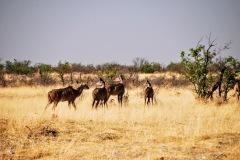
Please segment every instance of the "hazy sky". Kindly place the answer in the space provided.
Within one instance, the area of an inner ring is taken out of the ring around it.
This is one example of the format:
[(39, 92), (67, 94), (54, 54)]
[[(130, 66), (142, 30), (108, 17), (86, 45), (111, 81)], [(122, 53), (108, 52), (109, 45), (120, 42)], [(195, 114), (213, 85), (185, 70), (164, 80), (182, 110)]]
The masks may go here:
[(64, 62), (88, 64), (101, 64), (107, 62), (111, 63), (114, 62), (129, 65), (135, 57), (142, 57), (152, 62), (156, 62), (167, 65), (172, 61), (175, 62), (180, 62), (180, 52), (196, 46), (199, 40), (208, 35), (211, 31), (213, 39), (217, 38), (217, 43), (219, 47), (232, 40), (231, 48), (221, 56), (226, 56), (230, 55), (240, 60), (240, 0), (133, 0), (0, 0), (0, 57), (2, 61), (15, 59), (22, 60), (31, 60), (33, 64), (38, 63), (47, 63), (55, 65), (60, 61)]

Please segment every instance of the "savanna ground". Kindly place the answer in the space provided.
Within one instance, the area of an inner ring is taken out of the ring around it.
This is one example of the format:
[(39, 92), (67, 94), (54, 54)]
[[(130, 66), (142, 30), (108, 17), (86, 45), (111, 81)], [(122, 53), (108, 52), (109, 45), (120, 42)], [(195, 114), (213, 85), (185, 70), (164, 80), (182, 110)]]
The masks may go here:
[(144, 107), (143, 93), (143, 88), (139, 87), (125, 90), (128, 96), (122, 108), (118, 106), (116, 97), (111, 97), (112, 101), (104, 111), (100, 106), (97, 110), (92, 110), (91, 106), (92, 100), (91, 93), (94, 87), (83, 91), (83, 95), (76, 99), (77, 110), (69, 109), (66, 102), (60, 102), (57, 107), (55, 112), (51, 110), (52, 104), (44, 113), (44, 108), (47, 103), (47, 92), (52, 89), (62, 86), (56, 86), (52, 87), (9, 87), (0, 89), (0, 155), (2, 159), (162, 159), (191, 159), (195, 160), (206, 159), (240, 159), (240, 103), (237, 103), (235, 98), (231, 98), (228, 103), (223, 103), (216, 99), (212, 102), (204, 103), (195, 100), (193, 93), (189, 87), (154, 87), (155, 91), (155, 98), (153, 106)]

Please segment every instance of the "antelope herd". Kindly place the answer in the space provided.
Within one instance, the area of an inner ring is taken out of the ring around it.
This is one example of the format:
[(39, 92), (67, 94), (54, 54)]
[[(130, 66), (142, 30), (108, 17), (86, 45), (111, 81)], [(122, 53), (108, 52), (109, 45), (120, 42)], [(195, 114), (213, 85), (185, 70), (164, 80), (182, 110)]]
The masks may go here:
[[(95, 88), (92, 92), (92, 99), (93, 97), (92, 108), (98, 109), (97, 108), (100, 102), (103, 108), (104, 106), (108, 107), (107, 103), (111, 95), (113, 95), (111, 96), (117, 95), (118, 99), (118, 103), (121, 108), (122, 106), (123, 96), (125, 92), (124, 82), (124, 78), (121, 74), (119, 77), (115, 79), (116, 84), (105, 84), (105, 82), (101, 77), (99, 80), (96, 84)], [(52, 108), (54, 111), (56, 107), (59, 102), (68, 101), (68, 105), (70, 109), (71, 104), (72, 105), (76, 111), (76, 108), (75, 99), (80, 96), (84, 89), (89, 89), (89, 86), (86, 84), (82, 84), (76, 89), (75, 89), (71, 86), (65, 87), (67, 88), (54, 89), (48, 92), (48, 103), (45, 108), (45, 110), (47, 109), (50, 104), (54, 103)], [(149, 80), (146, 80), (144, 92), (144, 105), (150, 105), (150, 102), (153, 106), (153, 104), (154, 91), (151, 84)], [(233, 89), (234, 91), (234, 95), (236, 95), (237, 99), (237, 101), (240, 101), (240, 81), (238, 81), (235, 85)]]

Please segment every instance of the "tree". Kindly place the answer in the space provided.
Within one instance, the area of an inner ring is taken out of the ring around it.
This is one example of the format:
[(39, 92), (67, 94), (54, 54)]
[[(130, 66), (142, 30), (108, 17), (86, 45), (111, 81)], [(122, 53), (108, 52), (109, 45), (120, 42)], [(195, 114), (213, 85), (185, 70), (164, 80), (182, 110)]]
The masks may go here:
[(154, 69), (153, 69), (151, 64), (145, 64), (143, 65), (139, 68), (141, 72), (148, 73), (154, 73)]
[(49, 76), (49, 75), (53, 70), (51, 65), (50, 64), (46, 64), (42, 63), (35, 66), (36, 69), (40, 69), (44, 77), (45, 76)]
[(6, 61), (6, 71), (9, 73), (13, 73), (22, 75), (26, 75), (33, 74), (34, 72), (34, 71), (33, 67), (30, 66), (31, 62), (30, 60), (19, 61), (19, 60), (14, 59), (14, 62), (8, 61)]
[(154, 72), (157, 71), (161, 70), (162, 68), (161, 64), (160, 63), (152, 62), (151, 64), (154, 71)]
[[(4, 66), (4, 64), (3, 63), (0, 63), (0, 67), (0, 72), (3, 72)], [(3, 60), (1, 59), (0, 59), (0, 62)]]
[(68, 73), (70, 70), (70, 66), (68, 62), (61, 63), (63, 62), (59, 61), (57, 68), (57, 71), (58, 75), (62, 82), (63, 87), (65, 83), (64, 80), (64, 74)]
[(140, 68), (142, 65), (149, 64), (149, 63), (145, 58), (135, 57), (132, 61), (134, 66), (138, 68)]
[(137, 57), (132, 60), (133, 64), (133, 68), (131, 69), (134, 69), (136, 71), (140, 71), (146, 73), (154, 73), (155, 71), (159, 71), (161, 69), (161, 65), (158, 63), (153, 62), (151, 63), (147, 60), (144, 58)]
[[(3, 63), (0, 63), (0, 78), (1, 83), (4, 88), (6, 85), (6, 81), (4, 76), (5, 74), (4, 68), (4, 64)], [(1, 59), (0, 59), (0, 62), (3, 60)]]
[(96, 71), (95, 66), (94, 68), (93, 64), (89, 64), (85, 67), (86, 69), (85, 68), (86, 71), (84, 72), (88, 73), (92, 73)]
[[(186, 79), (190, 81), (193, 84), (195, 92), (200, 99), (205, 99), (212, 95), (215, 90), (219, 87), (219, 96), (221, 96), (221, 90), (222, 82), (224, 82), (225, 91), (225, 97), (227, 94), (227, 93), (232, 86), (232, 84), (235, 80), (236, 74), (235, 68), (236, 60), (231, 57), (223, 58), (221, 65), (222, 66), (214, 67), (214, 61), (217, 61), (219, 56), (222, 51), (229, 49), (230, 43), (227, 43), (224, 47), (217, 49), (214, 47), (218, 44), (215, 43), (216, 40), (211, 40), (211, 34), (207, 38), (208, 42), (207, 46), (203, 45), (200, 45), (201, 39), (195, 48), (190, 48), (190, 53), (186, 54), (185, 52), (181, 51), (181, 62), (184, 66), (183, 71), (184, 76), (185, 75)], [(218, 76), (215, 76), (215, 72), (219, 73)], [(226, 97), (223, 99), (226, 100)]]
[(112, 78), (116, 76), (118, 70), (119, 71), (121, 67), (121, 65), (120, 64), (113, 62), (111, 63), (105, 63), (101, 65), (97, 65), (96, 68), (98, 72), (96, 73), (100, 76), (103, 76), (112, 80)]
[(220, 74), (218, 82), (219, 86), (219, 96), (222, 97), (222, 92), (224, 93), (223, 96), (223, 100), (226, 101), (227, 99), (227, 95), (229, 91), (233, 88), (237, 80), (236, 78), (239, 71), (238, 67), (240, 64), (237, 60), (230, 56), (229, 57), (223, 58), (220, 57), (216, 59), (215, 65), (218, 70), (219, 72), (220, 70)]
[(173, 63), (175, 62), (170, 62), (170, 63), (166, 68), (168, 71), (180, 73), (182, 72), (184, 66), (183, 65), (181, 62)]
[(53, 73), (53, 67), (49, 64), (39, 63), (41, 64), (37, 64), (34, 66), (35, 70), (36, 72), (37, 70), (37, 73), (35, 77), (35, 82), (38, 84), (46, 85), (48, 84), (52, 84), (56, 83), (54, 79), (51, 76), (52, 71)]

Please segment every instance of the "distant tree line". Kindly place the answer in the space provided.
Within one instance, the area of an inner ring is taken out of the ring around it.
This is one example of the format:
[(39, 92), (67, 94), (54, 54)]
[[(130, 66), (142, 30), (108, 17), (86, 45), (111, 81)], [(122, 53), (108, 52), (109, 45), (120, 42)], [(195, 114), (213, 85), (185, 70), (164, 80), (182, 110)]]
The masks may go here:
[(100, 75), (104, 74), (108, 77), (113, 77), (119, 72), (132, 72), (151, 73), (168, 70), (168, 68), (172, 71), (180, 72), (179, 67), (172, 67), (171, 66), (175, 65), (180, 65), (179, 63), (175, 63), (171, 62), (171, 65), (170, 67), (166, 67), (163, 66), (159, 63), (154, 62), (150, 62), (144, 58), (140, 58), (138, 57), (132, 60), (133, 64), (134, 65), (122, 65), (114, 62), (95, 65), (90, 64), (86, 65), (84, 65), (80, 63), (71, 63), (64, 61), (65, 62), (59, 61), (59, 62), (57, 66), (53, 66), (50, 64), (40, 63), (32, 65), (31, 61), (29, 60), (19, 60), (15, 59), (12, 61), (7, 60), (5, 63), (0, 60), (0, 71), (3, 73), (22, 75), (31, 75), (35, 74), (39, 69), (43, 72), (41, 73), (46, 76), (53, 72), (58, 72), (60, 77), (61, 76), (66, 73), (76, 72), (87, 73), (94, 73)]
[(122, 65), (114, 62), (95, 65), (90, 64), (86, 65), (79, 63), (70, 63), (66, 61), (59, 61), (56, 67), (50, 64), (40, 63), (32, 65), (31, 60), (19, 60), (15, 59), (12, 61), (8, 60), (4, 62), (0, 59), (0, 83), (5, 84), (4, 74), (22, 75), (27, 76), (34, 77), (37, 73), (41, 78), (41, 83), (50, 84), (54, 82), (51, 77), (51, 73), (56, 73), (60, 79), (63, 85), (65, 85), (64, 75), (69, 74), (72, 82), (74, 77), (72, 77), (74, 72), (79, 72), (82, 74), (97, 74), (98, 76), (102, 76), (112, 80), (117, 74), (124, 73), (128, 73), (132, 74), (137, 73), (152, 73), (166, 70), (161, 64), (154, 62), (150, 62), (144, 58), (138, 58), (133, 59), (133, 65)]
[[(5, 80), (4, 75), (11, 75), (12, 79), (18, 79), (15, 77), (29, 77), (34, 80), (32, 80), (32, 84), (40, 84), (49, 85), (56, 84), (56, 79), (53, 78), (52, 73), (56, 73), (58, 77), (62, 84), (62, 85), (66, 85), (66, 80), (65, 75), (70, 75), (70, 83), (74, 82), (73, 74), (80, 73), (81, 75), (86, 74), (95, 74), (99, 76), (107, 78), (111, 81), (118, 74), (130, 74), (132, 77), (140, 73), (152, 73), (169, 71), (174, 72), (181, 73), (182, 68), (182, 64), (179, 62), (176, 63), (172, 62), (169, 65), (165, 66), (159, 63), (155, 62), (151, 62), (145, 59), (146, 58), (137, 57), (132, 60), (132, 65), (124, 65), (113, 62), (111, 63), (106, 63), (95, 65), (90, 64), (86, 65), (79, 63), (70, 63), (66, 61), (59, 61), (56, 67), (50, 64), (40, 63), (34, 64), (29, 60), (21, 60), (15, 59), (12, 61), (8, 60), (4, 62), (0, 59), (0, 86), (12, 85), (14, 86), (16, 82), (10, 82), (6, 83), (6, 78)], [(23, 82), (24, 84), (28, 82)]]

